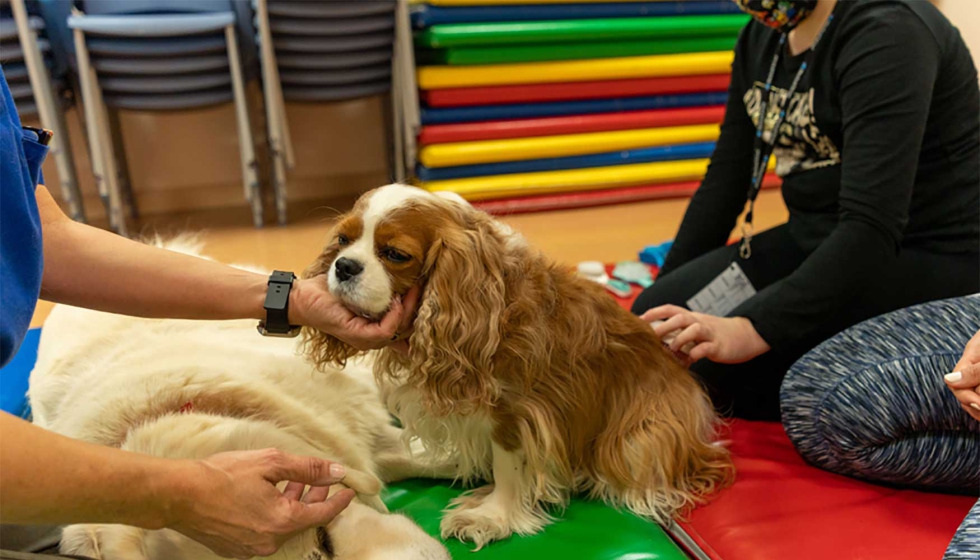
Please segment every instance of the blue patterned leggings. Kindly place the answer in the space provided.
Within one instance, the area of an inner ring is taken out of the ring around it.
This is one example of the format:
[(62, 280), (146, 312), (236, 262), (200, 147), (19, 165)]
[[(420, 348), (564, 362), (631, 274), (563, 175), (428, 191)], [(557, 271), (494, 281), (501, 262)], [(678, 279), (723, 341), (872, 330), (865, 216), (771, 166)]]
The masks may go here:
[[(980, 294), (922, 304), (890, 313), (862, 322), (827, 340), (800, 359), (787, 373), (780, 392), (783, 425), (800, 454), (811, 464), (830, 471), (878, 483), (932, 491), (976, 495), (980, 492), (980, 423), (966, 414), (943, 382), (943, 374), (951, 372), (969, 339), (980, 329)], [(946, 559), (980, 558), (980, 501), (967, 516), (946, 553)]]

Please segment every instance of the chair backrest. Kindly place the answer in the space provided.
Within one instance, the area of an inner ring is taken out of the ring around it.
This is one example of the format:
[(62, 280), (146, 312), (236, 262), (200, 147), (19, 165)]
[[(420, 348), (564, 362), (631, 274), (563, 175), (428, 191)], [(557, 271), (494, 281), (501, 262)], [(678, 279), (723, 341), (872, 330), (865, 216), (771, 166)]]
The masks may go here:
[[(141, 15), (187, 13), (231, 12), (235, 14), (238, 39), (243, 69), (248, 80), (258, 75), (258, 57), (251, 3), (246, 0), (84, 0), (82, 7), (85, 14), (90, 16), (103, 15)], [(72, 55), (70, 61), (74, 62), (74, 44), (68, 31), (66, 48)], [(46, 2), (68, 6), (70, 11), (71, 2), (64, 0), (40, 0)]]
[(89, 15), (107, 15), (181, 13), (193, 13), (226, 12), (233, 11), (233, 0), (84, 0), (83, 11)]

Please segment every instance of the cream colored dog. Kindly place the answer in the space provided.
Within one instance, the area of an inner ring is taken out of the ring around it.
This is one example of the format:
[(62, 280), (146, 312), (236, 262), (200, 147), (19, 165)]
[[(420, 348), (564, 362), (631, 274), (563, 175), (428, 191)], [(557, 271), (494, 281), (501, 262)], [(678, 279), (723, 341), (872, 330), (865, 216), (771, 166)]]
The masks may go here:
[[(202, 458), (224, 451), (275, 448), (291, 453), (325, 458), (346, 465), (348, 474), (343, 483), (358, 492), (358, 498), (326, 528), (310, 529), (287, 542), (273, 558), (284, 560), (449, 560), (446, 549), (405, 516), (388, 514), (378, 496), (382, 482), (437, 473), (425, 472), (404, 452), (399, 430), (391, 426), (370, 372), (370, 364), (318, 372), (298, 355), (295, 340), (259, 338), (252, 321), (214, 322), (139, 319), (61, 306), (52, 311), (43, 331), (37, 364), (29, 382), (35, 424), (71, 437), (141, 453), (174, 458)], [(73, 525), (64, 530), (61, 552), (108, 560), (209, 560), (218, 557), (203, 546), (172, 530), (150, 531), (123, 525)], [(194, 254), (194, 246), (168, 248)]]

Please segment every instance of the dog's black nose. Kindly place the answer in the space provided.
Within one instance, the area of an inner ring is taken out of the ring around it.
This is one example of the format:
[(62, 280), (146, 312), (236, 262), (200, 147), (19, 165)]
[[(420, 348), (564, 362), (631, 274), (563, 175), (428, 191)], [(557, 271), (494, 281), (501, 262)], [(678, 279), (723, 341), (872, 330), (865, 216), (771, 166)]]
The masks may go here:
[(344, 257), (342, 257), (335, 262), (335, 273), (338, 280), (343, 282), (355, 277), (363, 271), (364, 267), (360, 262)]

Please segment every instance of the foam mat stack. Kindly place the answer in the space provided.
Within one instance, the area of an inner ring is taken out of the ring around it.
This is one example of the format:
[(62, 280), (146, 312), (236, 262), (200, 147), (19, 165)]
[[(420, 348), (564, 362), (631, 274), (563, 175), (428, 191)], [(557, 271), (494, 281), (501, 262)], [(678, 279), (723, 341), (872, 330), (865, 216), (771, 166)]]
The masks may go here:
[(617, 2), (580, 0), (432, 0), (411, 5), (416, 82), (420, 92), (414, 173), (420, 185), (428, 189), (454, 191), (490, 212), (509, 213), (590, 206), (690, 195), (703, 177), (720, 128), (737, 34), (748, 20), (730, 0), (636, 1)]

